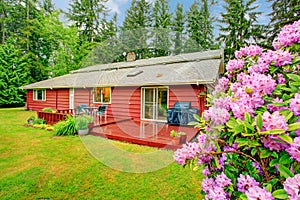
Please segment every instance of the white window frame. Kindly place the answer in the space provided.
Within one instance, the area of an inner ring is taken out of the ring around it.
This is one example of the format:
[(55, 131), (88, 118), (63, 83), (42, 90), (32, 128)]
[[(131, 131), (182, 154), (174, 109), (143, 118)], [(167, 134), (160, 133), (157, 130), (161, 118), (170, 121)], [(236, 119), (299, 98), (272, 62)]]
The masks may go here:
[[(111, 102), (112, 88), (110, 87), (96, 87), (94, 88), (93, 89), (93, 103), (110, 104), (111, 104)], [(97, 88), (101, 88), (101, 90), (104, 88), (109, 88), (110, 90), (110, 98), (109, 96), (110, 100), (109, 102), (103, 102), (103, 95), (100, 96), (101, 99), (100, 102), (95, 101), (95, 89)]]
[(140, 114), (141, 112), (140, 118), (141, 120), (146, 121), (152, 121), (163, 122), (167, 122), (167, 118), (166, 120), (150, 119), (144, 118), (145, 108), (144, 104), (145, 102), (145, 97), (144, 93), (145, 89), (157, 89), (162, 88), (167, 89), (167, 108), (169, 108), (169, 102), (170, 100), (169, 95), (170, 93), (169, 86), (159, 86), (155, 87), (155, 86), (153, 87), (141, 87), (141, 109)]
[[(38, 101), (46, 101), (46, 89), (37, 89), (33, 90), (33, 100)], [(42, 91), (42, 99), (38, 99), (38, 93), (36, 92), (41, 91)]]

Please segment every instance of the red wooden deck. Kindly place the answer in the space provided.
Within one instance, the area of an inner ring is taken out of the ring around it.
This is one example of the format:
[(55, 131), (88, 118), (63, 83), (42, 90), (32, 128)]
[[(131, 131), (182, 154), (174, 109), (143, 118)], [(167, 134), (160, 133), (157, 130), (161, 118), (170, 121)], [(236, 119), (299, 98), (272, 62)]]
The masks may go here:
[(100, 125), (98, 119), (94, 128), (90, 132), (91, 135), (104, 137), (110, 139), (128, 142), (137, 144), (150, 146), (154, 147), (170, 149), (174, 150), (181, 147), (182, 145), (171, 140), (173, 139), (170, 135), (170, 130), (182, 131), (186, 133), (187, 137), (187, 141), (191, 140), (195, 137), (199, 130), (192, 127), (180, 126), (174, 126), (164, 123), (154, 122), (138, 121), (134, 121), (130, 118), (118, 117), (107, 116), (106, 119), (103, 115)]

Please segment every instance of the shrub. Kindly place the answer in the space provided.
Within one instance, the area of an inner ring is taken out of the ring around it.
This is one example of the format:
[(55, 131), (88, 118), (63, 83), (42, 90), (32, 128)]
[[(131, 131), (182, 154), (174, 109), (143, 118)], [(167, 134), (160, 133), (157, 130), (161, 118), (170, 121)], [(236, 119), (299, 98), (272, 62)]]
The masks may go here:
[(55, 111), (51, 108), (44, 108), (43, 107), (42, 112), (52, 112)]
[(93, 118), (90, 116), (84, 115), (81, 115), (77, 116), (75, 120), (76, 128), (78, 130), (83, 130), (88, 128), (88, 124), (93, 122)]
[(236, 59), (229, 61), (226, 66), (227, 73), (219, 80), (210, 100), (211, 107), (205, 111), (202, 118), (198, 118), (199, 122), (198, 126), (202, 131), (195, 142), (188, 143), (174, 153), (174, 159), (183, 166), (188, 165), (198, 168), (200, 166), (205, 177), (202, 182), (202, 189), (206, 199), (289, 199), (293, 200), (300, 199), (300, 95), (299, 91), (300, 83), (300, 58), (299, 54), (300, 46), (300, 20), (284, 27), (273, 44), (275, 50), (265, 50), (255, 44), (241, 49), (235, 53)]
[(74, 135), (76, 133), (75, 122), (75, 118), (69, 115), (67, 115), (66, 120), (62, 121), (60, 121), (54, 125), (54, 134), (57, 136), (63, 136)]

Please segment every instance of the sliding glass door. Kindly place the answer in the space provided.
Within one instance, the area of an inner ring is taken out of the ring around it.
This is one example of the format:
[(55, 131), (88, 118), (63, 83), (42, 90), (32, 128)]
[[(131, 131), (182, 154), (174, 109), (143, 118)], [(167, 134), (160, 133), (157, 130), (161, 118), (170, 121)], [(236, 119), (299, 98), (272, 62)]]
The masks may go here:
[(142, 88), (142, 119), (146, 120), (165, 121), (167, 120), (167, 116), (168, 98), (168, 88), (164, 87), (144, 87), (146, 88)]

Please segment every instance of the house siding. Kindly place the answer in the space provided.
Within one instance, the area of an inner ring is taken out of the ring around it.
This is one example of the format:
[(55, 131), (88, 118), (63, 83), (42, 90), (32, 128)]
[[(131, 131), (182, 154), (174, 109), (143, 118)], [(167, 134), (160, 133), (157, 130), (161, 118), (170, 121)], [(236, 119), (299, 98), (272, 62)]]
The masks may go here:
[(200, 93), (205, 91), (205, 87), (202, 85), (179, 85), (175, 86), (169, 86), (169, 106), (170, 108), (174, 106), (174, 103), (178, 101), (182, 102), (186, 101), (190, 101), (193, 108), (199, 108), (201, 113), (204, 111), (205, 107), (205, 97), (199, 97), (199, 95)]
[(69, 89), (46, 89), (46, 99), (45, 101), (37, 100), (33, 100), (33, 90), (27, 90), (27, 98), (26, 96), (27, 102), (27, 109), (29, 110), (40, 111), (44, 108), (50, 108), (58, 110), (62, 110), (69, 109)]
[(136, 120), (140, 120), (141, 100), (141, 88), (139, 87), (115, 87), (112, 92), (111, 105), (111, 114), (115, 116), (126, 117), (130, 117)]
[[(136, 120), (141, 120), (141, 87), (116, 87), (112, 88), (111, 95), (111, 104), (108, 104), (107, 114), (119, 117), (130, 117)], [(37, 101), (33, 100), (33, 90), (27, 90), (27, 108), (30, 110), (40, 111), (44, 108), (49, 107), (59, 110), (69, 109), (69, 94), (69, 89), (46, 89), (46, 101)], [(202, 113), (205, 108), (205, 97), (199, 97), (199, 92), (205, 91), (205, 87), (202, 85), (177, 85), (175, 86), (168, 86), (169, 90), (169, 103), (168, 101), (169, 108), (173, 107), (175, 102), (180, 101), (190, 101), (193, 108), (199, 108)], [(74, 109), (81, 104), (85, 104), (89, 106), (94, 106), (96, 107), (102, 104), (93, 102), (93, 89), (91, 88), (80, 89), (76, 88), (74, 91)]]

